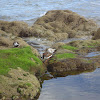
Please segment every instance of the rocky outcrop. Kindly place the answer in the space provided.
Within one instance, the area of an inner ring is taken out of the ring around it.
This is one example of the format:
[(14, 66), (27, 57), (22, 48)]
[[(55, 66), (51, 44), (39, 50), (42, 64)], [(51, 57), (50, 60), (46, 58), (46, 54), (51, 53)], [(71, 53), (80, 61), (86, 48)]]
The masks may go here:
[[(1, 50), (0, 51), (0, 100), (29, 100), (27, 99), (33, 100), (35, 96), (37, 96), (40, 91), (40, 83), (38, 79), (36, 77), (40, 78), (40, 76), (44, 74), (46, 70), (46, 68), (42, 62), (38, 57), (38, 53), (37, 50), (31, 47), (31, 49), (27, 43), (20, 38), (18, 37), (16, 37), (16, 42), (17, 40), (20, 44), (20, 46), (16, 48), (13, 47), (13, 42), (15, 39), (15, 37), (13, 41), (11, 38), (7, 37), (0, 37), (0, 49), (3, 49)], [(25, 50), (28, 50), (23, 48), (30, 48), (29, 53), (28, 51)], [(23, 60), (27, 57), (29, 58), (27, 60)], [(23, 50), (21, 53), (20, 50), (23, 49)], [(28, 68), (27, 72), (25, 72), (27, 68)], [(2, 51), (5, 51), (3, 54)], [(6, 72), (6, 76), (4, 76), (5, 74)], [(21, 56), (22, 54), (23, 56), (23, 57)], [(22, 64), (25, 63), (25, 65)], [(24, 70), (21, 69), (25, 68), (24, 69)], [(31, 56), (30, 54), (31, 51)], [(13, 59), (14, 61), (11, 60)], [(16, 52), (13, 52), (14, 51)], [(19, 67), (21, 68), (18, 68)], [(33, 74), (30, 74), (31, 73)]]
[(36, 36), (42, 37), (46, 37), (47, 39), (56, 41), (59, 40), (66, 39), (67, 37), (70, 38), (77, 36), (76, 35), (78, 36), (91, 33), (94, 30), (96, 30), (96, 24), (92, 21), (88, 20), (83, 17), (79, 16), (77, 13), (67, 10), (51, 10), (53, 11), (48, 11), (45, 15), (38, 19), (37, 20), (32, 27), (33, 31), (33, 34)]
[(61, 46), (66, 44), (62, 42), (56, 42), (58, 43), (54, 43), (52, 46), (52, 48), (59, 49), (60, 46), (61, 48)]
[[(7, 21), (0, 21), (0, 30), (4, 31), (5, 32), (10, 33), (16, 36), (25, 37), (32, 36), (32, 32), (31, 28), (29, 28), (27, 23), (18, 21), (9, 22)], [(1, 31), (0, 33), (2, 33)]]
[(0, 46), (9, 47), (12, 45), (13, 48), (13, 43), (9, 38), (1, 37), (0, 38)]
[(26, 100), (26, 99), (28, 100), (30, 97), (30, 100), (34, 99), (34, 97), (38, 94), (36, 93), (40, 92), (40, 84), (37, 78), (33, 75), (28, 72), (26, 72), (20, 68), (16, 69), (11, 69), (8, 74), (7, 76), (0, 75), (0, 100)]
[(89, 47), (98, 47), (100, 44), (100, 39), (96, 40), (84, 40), (86, 41), (81, 40), (73, 41), (69, 43), (68, 44), (75, 47), (81, 48), (86, 47), (84, 48)]
[(94, 32), (97, 28), (96, 24), (93, 21), (85, 19), (86, 18), (82, 17), (76, 13), (68, 10), (51, 10), (53, 11), (48, 11), (45, 15), (37, 19), (37, 20), (32, 27), (30, 27), (24, 22), (15, 21), (11, 22), (4, 21), (0, 21), (0, 30), (5, 31), (3, 32), (11, 33), (17, 36), (24, 37), (28, 37), (30, 36), (41, 37), (39, 38), (44, 37), (48, 39), (48, 40), (55, 41), (62, 40), (68, 38), (79, 37), (83, 35), (88, 35)]
[(89, 63), (84, 61), (84, 60), (81, 59), (81, 60), (77, 58), (73, 58), (75, 59), (67, 59), (61, 60), (57, 62), (58, 61), (54, 61), (54, 63), (49, 64), (48, 67), (48, 71), (53, 72), (57, 72), (57, 73), (61, 72), (74, 71), (83, 71), (95, 69), (95, 67), (93, 63)]
[(86, 71), (91, 71), (99, 67), (100, 65), (100, 57), (99, 53), (97, 56), (92, 55), (91, 57), (85, 56), (92, 52), (96, 52), (95, 53), (100, 51), (100, 41), (98, 40), (76, 40), (78, 41), (74, 41), (66, 44), (67, 43), (58, 43), (58, 46), (56, 42), (53, 46), (53, 47), (57, 48), (57, 50), (55, 54), (53, 56), (48, 62), (48, 67), (47, 65), (48, 71), (50, 71), (55, 77), (60, 76), (64, 76), (72, 74), (70, 73), (75, 73), (79, 72), (78, 73)]
[[(4, 32), (3, 30), (0, 30), (0, 64), (0, 100), (28, 100), (28, 99), (32, 100), (37, 96), (40, 91), (40, 82), (36, 77), (40, 78), (40, 76), (44, 74), (46, 70), (46, 68), (42, 62), (38, 57), (39, 55), (38, 51), (34, 48), (30, 46), (21, 38), (16, 35), (18, 35), (17, 32), (18, 27), (20, 27), (18, 24), (18, 26), (13, 32), (15, 33), (9, 33), (11, 28), (13, 30), (12, 26), (10, 27), (9, 25), (7, 26), (5, 25), (7, 24), (3, 25), (10, 28), (5, 28)], [(13, 42), (18, 42), (20, 46), (16, 48), (13, 46)], [(28, 57), (28, 59), (26, 60), (24, 59)], [(28, 69), (26, 73), (26, 71), (27, 67)], [(9, 32), (5, 31), (7, 29), (8, 31)], [(25, 63), (25, 65), (22, 64)], [(11, 24), (10, 22), (8, 23)], [(28, 49), (29, 47), (29, 51)], [(22, 56), (23, 54), (23, 58)], [(13, 60), (15, 61), (12, 61)], [(30, 74), (31, 73), (33, 74)]]
[(100, 39), (100, 27), (94, 35), (93, 39)]

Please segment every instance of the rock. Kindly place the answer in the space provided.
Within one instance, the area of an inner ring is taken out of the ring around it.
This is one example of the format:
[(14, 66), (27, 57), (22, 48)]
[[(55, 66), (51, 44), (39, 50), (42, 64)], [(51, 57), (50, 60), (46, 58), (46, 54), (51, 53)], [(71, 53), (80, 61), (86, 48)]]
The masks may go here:
[[(7, 37), (8, 35), (5, 31), (1, 30), (0, 31), (0, 37), (3, 36), (3, 37)], [(10, 33), (9, 35), (11, 35)]]
[(87, 40), (83, 41), (85, 40), (80, 40), (69, 42), (68, 44), (75, 47), (81, 48), (86, 47), (91, 47), (89, 48), (94, 47), (96, 47), (100, 45), (100, 39), (96, 40)]
[(94, 40), (99, 39), (100, 39), (100, 27), (94, 35), (93, 39), (96, 39)]
[[(40, 84), (37, 78), (33, 75), (28, 72), (23, 71), (23, 70), (19, 68), (17, 69), (12, 69), (9, 71), (8, 76), (6, 76), (0, 75), (0, 93), (3, 93), (3, 97), (4, 95), (6, 100), (10, 100), (17, 97), (17, 98), (21, 98), (16, 100), (25, 100), (27, 99), (28, 100), (29, 98), (34, 99), (34, 97), (38, 94), (36, 93), (40, 92)], [(18, 79), (20, 78), (21, 80)], [(25, 97), (27, 98), (24, 98)]]
[(88, 35), (93, 31), (97, 29), (96, 25), (93, 21), (85, 19), (85, 18), (80, 16), (76, 13), (68, 10), (51, 10), (53, 11), (49, 11), (43, 16), (38, 19), (37, 20), (32, 27), (33, 32), (33, 36), (34, 35), (38, 37), (45, 37), (50, 40), (56, 41), (61, 40), (68, 38), (70, 38), (81, 35), (85, 34), (89, 34)]
[(86, 57), (87, 54), (91, 52), (95, 52), (95, 51), (99, 50), (99, 48), (100, 42), (95, 40), (80, 40), (72, 42), (66, 44), (62, 44), (58, 46), (57, 45), (57, 50), (55, 54), (53, 56), (48, 62), (47, 68), (49, 72), (50, 71), (53, 74), (51, 75), (57, 76), (61, 76), (70, 75), (70, 73), (74, 73), (78, 72), (78, 73), (86, 71), (91, 71), (96, 69), (100, 64), (99, 59), (100, 61), (99, 57)]
[(24, 37), (31, 36), (31, 29), (27, 26), (29, 25), (24, 22), (16, 21), (10, 22), (4, 21), (0, 21), (0, 30), (1, 30), (8, 33), (12, 33), (13, 35), (22, 37), (23, 36)]
[(93, 61), (97, 67), (98, 68), (100, 68), (100, 55), (96, 56), (92, 59)]
[(99, 47), (98, 45), (97, 50), (100, 51), (100, 46)]
[(10, 38), (0, 37), (0, 46), (9, 47), (13, 46), (13, 42)]
[(55, 62), (48, 65), (48, 71), (53, 72), (61, 72), (74, 71), (82, 71), (95, 69), (95, 67), (93, 63), (88, 63), (81, 60), (77, 58), (73, 58), (75, 59), (69, 59), (61, 60), (57, 62), (55, 60)]
[(61, 46), (66, 44), (62, 42), (56, 42), (58, 43), (54, 43), (52, 46), (52, 48), (53, 48), (57, 49)]

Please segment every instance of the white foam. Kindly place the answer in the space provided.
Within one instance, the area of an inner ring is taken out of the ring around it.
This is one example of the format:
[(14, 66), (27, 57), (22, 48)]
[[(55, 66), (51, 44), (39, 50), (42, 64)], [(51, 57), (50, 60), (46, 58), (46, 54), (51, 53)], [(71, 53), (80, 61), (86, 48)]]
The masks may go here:
[(44, 13), (40, 14), (40, 17), (44, 16), (46, 13), (45, 11)]

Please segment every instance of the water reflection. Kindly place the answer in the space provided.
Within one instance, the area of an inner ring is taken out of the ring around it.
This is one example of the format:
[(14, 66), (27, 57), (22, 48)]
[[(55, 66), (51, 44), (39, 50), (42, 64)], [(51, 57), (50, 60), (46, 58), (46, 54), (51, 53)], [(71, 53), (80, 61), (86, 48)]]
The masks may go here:
[(78, 75), (82, 73), (94, 72), (93, 71), (95, 70), (89, 70), (83, 71), (85, 70), (81, 71), (83, 70), (80, 71), (76, 70), (75, 71), (71, 71), (63, 72), (52, 72), (49, 74), (53, 75), (54, 78), (61, 77), (65, 77), (71, 75)]
[(94, 72), (88, 73), (84, 73), (77, 75), (71, 75), (64, 77), (52, 78), (54, 79), (48, 80), (44, 80), (44, 83), (42, 85), (42, 90), (40, 96), (38, 100), (86, 100), (84, 99), (89, 100), (99, 100), (100, 98), (100, 94), (99, 96), (100, 92), (100, 69), (96, 69)]

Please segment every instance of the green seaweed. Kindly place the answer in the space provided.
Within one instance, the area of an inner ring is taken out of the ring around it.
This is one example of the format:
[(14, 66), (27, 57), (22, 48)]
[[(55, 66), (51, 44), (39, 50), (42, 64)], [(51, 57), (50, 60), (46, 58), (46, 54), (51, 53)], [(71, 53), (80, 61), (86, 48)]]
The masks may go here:
[[(0, 74), (4, 75), (8, 73), (11, 67), (12, 68), (17, 69), (15, 68), (19, 67), (26, 71), (29, 71), (31, 67), (36, 67), (34, 68), (38, 69), (38, 67), (42, 65), (42, 61), (36, 56), (33, 54), (31, 49), (28, 45), (28, 47), (18, 48), (14, 48), (2, 50), (0, 50)], [(43, 69), (41, 68), (40, 68), (41, 70)]]
[(26, 86), (31, 87), (33, 85), (30, 83), (25, 83)]
[(57, 54), (55, 55), (57, 59), (63, 59), (72, 58), (76, 58), (76, 54), (70, 53), (64, 53), (62, 54)]
[(79, 49), (73, 46), (67, 45), (62, 45), (61, 48), (71, 50), (76, 50)]
[(89, 45), (86, 47), (90, 48), (94, 48), (94, 46)]

